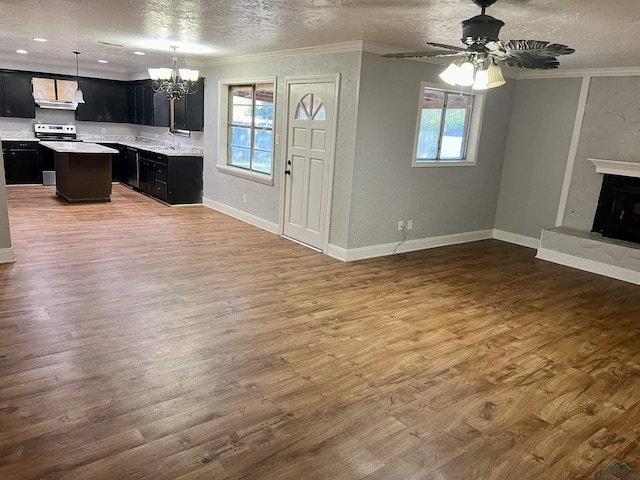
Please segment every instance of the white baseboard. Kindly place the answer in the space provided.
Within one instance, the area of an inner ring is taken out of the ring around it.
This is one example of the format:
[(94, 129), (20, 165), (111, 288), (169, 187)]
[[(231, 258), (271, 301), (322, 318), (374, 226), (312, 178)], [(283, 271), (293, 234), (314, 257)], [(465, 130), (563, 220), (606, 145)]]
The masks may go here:
[(412, 240), (407, 241), (396, 248), (398, 242), (351, 249), (346, 249), (333, 245), (329, 245), (327, 254), (337, 259), (348, 262), (389, 255), (393, 254), (394, 250), (398, 253), (403, 253), (464, 243), (493, 238), (493, 230), (481, 230), (483, 231), (468, 232), (456, 234)]
[(539, 248), (537, 252), (536, 258), (554, 263), (605, 276), (634, 284), (640, 285), (640, 272), (606, 264), (587, 259), (566, 254), (543, 248)]
[(502, 241), (526, 247), (534, 249), (538, 249), (540, 245), (540, 239), (535, 238), (513, 233), (497, 229), (493, 229), (493, 238)]
[(207, 207), (224, 214), (235, 218), (257, 227), (275, 234), (279, 234), (279, 225), (276, 223), (270, 222), (261, 218), (243, 211), (215, 201), (205, 198), (203, 198), (203, 204)]
[(15, 254), (13, 248), (2, 248), (4, 249), (0, 249), (0, 264), (7, 263), (13, 263), (16, 261)]

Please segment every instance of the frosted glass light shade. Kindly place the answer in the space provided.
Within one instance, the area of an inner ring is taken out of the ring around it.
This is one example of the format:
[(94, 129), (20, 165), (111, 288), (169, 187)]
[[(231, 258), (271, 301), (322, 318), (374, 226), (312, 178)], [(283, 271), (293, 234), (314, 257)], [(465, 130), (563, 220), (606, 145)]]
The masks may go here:
[(474, 81), (474, 73), (475, 69), (473, 64), (470, 62), (464, 62), (460, 67), (460, 71), (458, 79), (456, 84), (463, 86), (469, 86), (473, 85)]
[(439, 76), (444, 82), (450, 85), (455, 86), (460, 75), (460, 67), (454, 63), (451, 63)]
[(81, 89), (79, 88), (77, 88), (74, 95), (74, 102), (80, 104), (84, 104), (85, 102), (83, 97), (83, 93)]
[(149, 75), (152, 80), (170, 80), (172, 76), (172, 69), (168, 68), (148, 68)]
[(472, 88), (475, 90), (484, 90), (488, 88), (489, 75), (488, 70), (479, 70), (476, 74), (475, 80)]
[(181, 69), (179, 70), (181, 79), (194, 82), (197, 81), (199, 74), (199, 70)]
[(492, 63), (487, 70), (488, 76), (487, 88), (494, 88), (499, 87), (505, 84), (506, 82), (504, 78), (500, 67)]

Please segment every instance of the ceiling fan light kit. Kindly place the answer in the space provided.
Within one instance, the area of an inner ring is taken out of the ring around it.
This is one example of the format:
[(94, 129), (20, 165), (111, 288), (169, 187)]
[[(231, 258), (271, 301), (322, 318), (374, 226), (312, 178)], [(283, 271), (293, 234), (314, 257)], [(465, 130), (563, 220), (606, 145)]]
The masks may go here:
[(501, 86), (506, 84), (500, 66), (506, 66), (529, 69), (558, 69), (559, 63), (556, 56), (572, 54), (575, 50), (564, 45), (536, 40), (519, 40), (499, 41), (499, 30), (506, 24), (502, 21), (485, 14), (487, 8), (498, 0), (473, 0), (481, 9), (481, 14), (473, 17), (462, 22), (462, 41), (466, 48), (431, 42), (426, 43), (441, 50), (437, 51), (425, 51), (388, 54), (382, 56), (390, 58), (443, 57), (459, 57), (440, 74), (440, 78), (450, 85), (466, 87), (470, 86), (475, 90), (484, 90)]

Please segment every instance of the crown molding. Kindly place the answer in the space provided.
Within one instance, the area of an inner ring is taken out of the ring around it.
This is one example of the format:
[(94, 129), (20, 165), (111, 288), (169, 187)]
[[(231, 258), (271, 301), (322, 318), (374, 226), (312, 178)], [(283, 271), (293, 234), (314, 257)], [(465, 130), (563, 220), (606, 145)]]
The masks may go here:
[(580, 69), (568, 69), (532, 71), (518, 72), (516, 77), (518, 80), (535, 79), (569, 78), (582, 77), (604, 77), (627, 76), (640, 76), (640, 67), (619, 67), (617, 68), (602, 68)]
[(315, 55), (345, 53), (354, 52), (363, 50), (363, 41), (348, 42), (333, 44), (285, 50), (246, 55), (216, 59), (210, 62), (203, 62), (202, 67), (212, 67), (225, 65), (245, 63), (277, 59), (291, 56), (315, 54)]

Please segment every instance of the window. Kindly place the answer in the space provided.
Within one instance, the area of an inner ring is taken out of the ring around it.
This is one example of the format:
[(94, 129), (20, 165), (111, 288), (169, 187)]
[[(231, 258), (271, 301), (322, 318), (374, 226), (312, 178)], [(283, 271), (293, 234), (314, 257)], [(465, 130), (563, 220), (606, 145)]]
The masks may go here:
[(227, 164), (231, 166), (262, 174), (271, 175), (273, 160), (273, 127), (274, 105), (274, 83), (261, 83), (248, 85), (233, 85), (228, 87), (227, 155)]
[(475, 165), (475, 160), (482, 113), (483, 95), (479, 94), (443, 90), (424, 83), (421, 85), (420, 106), (416, 134), (414, 158), (414, 166), (438, 166)]

